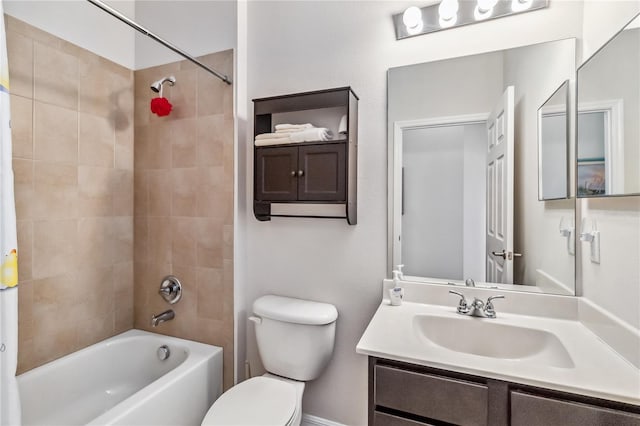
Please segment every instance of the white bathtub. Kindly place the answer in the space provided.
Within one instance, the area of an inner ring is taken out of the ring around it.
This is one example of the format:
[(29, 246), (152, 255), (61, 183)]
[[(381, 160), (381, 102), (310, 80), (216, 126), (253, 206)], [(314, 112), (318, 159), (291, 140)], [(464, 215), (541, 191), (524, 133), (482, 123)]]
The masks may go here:
[[(222, 393), (222, 348), (137, 330), (131, 330), (54, 361), (18, 376), (18, 384), (21, 397), (23, 426), (38, 425), (56, 426), (91, 425), (199, 425), (211, 405)], [(161, 345), (167, 345), (171, 351), (168, 359), (161, 362), (156, 353)]]

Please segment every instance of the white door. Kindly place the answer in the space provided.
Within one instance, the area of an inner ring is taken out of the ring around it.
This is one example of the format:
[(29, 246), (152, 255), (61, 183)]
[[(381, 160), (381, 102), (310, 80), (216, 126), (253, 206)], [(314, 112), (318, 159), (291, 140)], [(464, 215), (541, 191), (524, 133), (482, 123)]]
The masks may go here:
[(514, 140), (514, 87), (509, 85), (487, 121), (488, 143), (487, 168), (487, 203), (486, 270), (488, 282), (513, 284), (513, 222)]

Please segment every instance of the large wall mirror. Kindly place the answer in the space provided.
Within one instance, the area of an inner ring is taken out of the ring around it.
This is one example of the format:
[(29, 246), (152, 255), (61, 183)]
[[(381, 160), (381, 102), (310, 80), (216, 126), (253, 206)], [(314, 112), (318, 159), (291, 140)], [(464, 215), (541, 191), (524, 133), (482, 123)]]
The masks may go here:
[(640, 17), (636, 18), (614, 37), (579, 68), (577, 98), (578, 105), (577, 134), (577, 197), (590, 197), (632, 195), (640, 195), (640, 111), (639, 107), (640, 89)]
[(389, 209), (389, 265), (404, 264), (406, 279), (437, 283), (462, 285), (470, 278), (478, 286), (561, 294), (575, 294), (574, 228), (575, 199), (538, 201), (538, 109), (564, 81), (575, 79), (575, 39), (567, 39), (505, 50), (390, 69), (388, 73)]

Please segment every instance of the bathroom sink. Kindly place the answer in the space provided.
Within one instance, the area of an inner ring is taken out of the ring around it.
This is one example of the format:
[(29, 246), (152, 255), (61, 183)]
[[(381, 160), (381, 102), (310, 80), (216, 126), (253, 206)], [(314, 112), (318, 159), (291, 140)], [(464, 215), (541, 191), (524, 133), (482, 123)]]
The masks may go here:
[(502, 323), (495, 319), (485, 319), (469, 317), (455, 314), (450, 315), (416, 314), (413, 319), (413, 327), (420, 337), (436, 345), (456, 352), (479, 356), (509, 360), (527, 359), (528, 362), (562, 368), (573, 368), (574, 364), (567, 350), (555, 334), (543, 330)]

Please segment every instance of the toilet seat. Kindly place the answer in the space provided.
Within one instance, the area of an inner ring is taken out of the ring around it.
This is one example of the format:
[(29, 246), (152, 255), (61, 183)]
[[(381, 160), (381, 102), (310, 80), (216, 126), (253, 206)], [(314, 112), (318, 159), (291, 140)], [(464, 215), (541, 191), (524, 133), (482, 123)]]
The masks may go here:
[(238, 384), (220, 396), (214, 403), (207, 413), (201, 426), (287, 426), (296, 413), (296, 388), (291, 384), (281, 380), (262, 376), (252, 378)]

